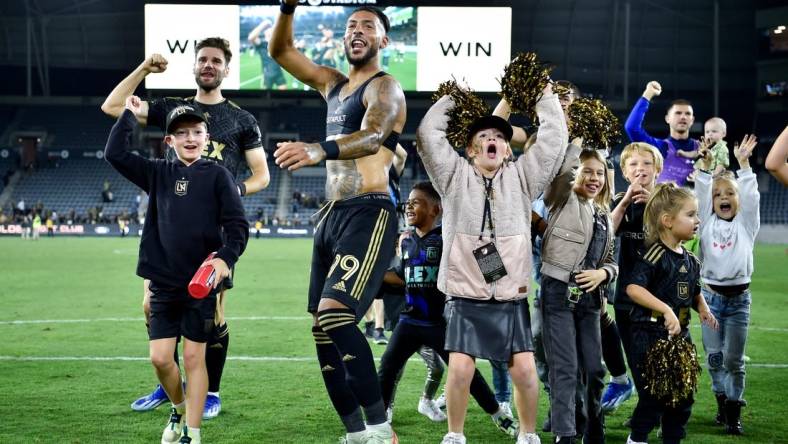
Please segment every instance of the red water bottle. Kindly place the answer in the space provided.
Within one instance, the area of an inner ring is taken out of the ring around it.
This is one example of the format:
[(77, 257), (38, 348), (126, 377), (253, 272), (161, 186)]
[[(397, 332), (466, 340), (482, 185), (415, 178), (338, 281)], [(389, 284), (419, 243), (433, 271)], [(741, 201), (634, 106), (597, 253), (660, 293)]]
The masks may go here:
[(188, 286), (189, 294), (193, 297), (199, 299), (205, 298), (211, 291), (216, 277), (216, 270), (211, 264), (207, 263), (214, 258), (217, 252), (213, 252), (206, 258), (194, 275)]

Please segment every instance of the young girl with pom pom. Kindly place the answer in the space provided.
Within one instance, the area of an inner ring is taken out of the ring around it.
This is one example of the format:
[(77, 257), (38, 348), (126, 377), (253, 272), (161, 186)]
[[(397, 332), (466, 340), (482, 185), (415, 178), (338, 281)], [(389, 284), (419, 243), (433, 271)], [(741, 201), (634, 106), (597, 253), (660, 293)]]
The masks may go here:
[(703, 262), (701, 273), (704, 283), (702, 291), (705, 300), (722, 327), (718, 331), (704, 327), (702, 332), (708, 367), (712, 380), (712, 388), (718, 404), (717, 423), (726, 425), (727, 434), (740, 435), (744, 431), (740, 420), (745, 382), (745, 369), (744, 352), (748, 329), (751, 299), (749, 285), (753, 271), (753, 248), (760, 225), (759, 212), (759, 195), (756, 176), (750, 168), (749, 158), (757, 142), (755, 136), (745, 136), (741, 144), (734, 147), (734, 154), (739, 162), (738, 180), (723, 174), (712, 179), (708, 152), (701, 160), (695, 188), (699, 203), (701, 220), (700, 231), (700, 251)]
[(658, 185), (647, 202), (644, 214), (647, 250), (636, 264), (626, 289), (627, 295), (636, 303), (631, 313), (631, 368), (638, 393), (638, 402), (631, 419), (631, 433), (627, 440), (628, 444), (646, 443), (650, 432), (661, 423), (663, 443), (668, 444), (678, 443), (686, 436), (686, 425), (690, 417), (693, 400), (691, 395), (675, 404), (670, 404), (668, 399), (658, 398), (651, 394), (648, 386), (651, 381), (644, 380), (645, 364), (649, 351), (658, 340), (677, 336), (691, 342), (689, 334), (690, 306), (698, 311), (701, 322), (712, 328), (717, 328), (717, 323), (701, 294), (700, 283), (700, 261), (680, 244), (692, 238), (699, 226), (698, 205), (693, 193), (670, 182)]

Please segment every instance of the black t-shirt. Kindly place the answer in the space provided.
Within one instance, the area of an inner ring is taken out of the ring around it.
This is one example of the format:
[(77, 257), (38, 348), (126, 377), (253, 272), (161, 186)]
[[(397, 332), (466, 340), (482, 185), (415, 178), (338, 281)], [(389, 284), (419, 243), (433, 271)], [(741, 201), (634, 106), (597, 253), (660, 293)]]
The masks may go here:
[(445, 303), (445, 296), (437, 287), (437, 280), (443, 244), (441, 227), (437, 227), (421, 238), (413, 229), (410, 235), (402, 239), (400, 247), (401, 263), (396, 273), (406, 282), (406, 307), (401, 314), (400, 318), (402, 322), (425, 326), (443, 326), (443, 311)]
[[(661, 243), (656, 243), (650, 247), (640, 259), (635, 264), (629, 283), (644, 287), (656, 297), (671, 307), (679, 320), (683, 329), (687, 328), (690, 319), (689, 310), (694, 304), (695, 296), (700, 293), (700, 261), (691, 253), (682, 247), (682, 253), (677, 253), (671, 250)], [(657, 322), (661, 314), (636, 304), (631, 313), (631, 322)]]
[[(645, 249), (645, 236), (643, 219), (645, 203), (631, 203), (627, 208), (616, 233), (621, 238), (618, 258), (619, 272), (614, 303), (616, 307), (625, 309), (631, 307), (633, 303), (626, 293), (626, 286), (630, 281), (635, 263), (641, 258)], [(616, 208), (624, 196), (623, 192), (616, 195), (611, 205), (611, 211)]]
[[(207, 148), (202, 154), (202, 158), (219, 163), (229, 170), (233, 177), (237, 179), (240, 173), (244, 172), (245, 158), (245, 151), (254, 149), (262, 148), (262, 139), (260, 130), (256, 120), (250, 113), (242, 109), (232, 102), (226, 99), (222, 102), (214, 105), (209, 105), (198, 102), (193, 97), (185, 98), (166, 97), (149, 101), (148, 125), (157, 126), (166, 131), (166, 116), (175, 107), (187, 104), (191, 105), (203, 112), (207, 119), (210, 138)], [(174, 150), (170, 149), (167, 153), (167, 159), (171, 161), (175, 159)]]

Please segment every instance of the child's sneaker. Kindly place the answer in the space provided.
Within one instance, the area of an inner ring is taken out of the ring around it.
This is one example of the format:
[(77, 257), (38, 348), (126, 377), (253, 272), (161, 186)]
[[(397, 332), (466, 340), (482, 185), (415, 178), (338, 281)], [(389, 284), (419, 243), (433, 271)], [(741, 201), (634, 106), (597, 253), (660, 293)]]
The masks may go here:
[(221, 411), (222, 406), (220, 398), (218, 394), (212, 394), (207, 394), (204, 408), (203, 417), (204, 420), (209, 420), (214, 418), (218, 416)]
[(519, 435), (516, 444), (541, 444), (539, 436), (535, 433), (524, 433)]
[(154, 391), (132, 402), (130, 406), (133, 411), (143, 412), (153, 410), (162, 404), (169, 401), (168, 397), (162, 386), (159, 383), (154, 390)]
[(373, 332), (373, 341), (375, 344), (382, 345), (387, 345), (388, 343), (388, 339), (385, 334), (383, 329), (382, 328), (380, 329), (375, 329)]
[(388, 422), (376, 425), (367, 425), (367, 444), (398, 444), (398, 439), (391, 426)]
[(438, 408), (442, 410), (446, 410), (446, 397), (445, 390), (439, 397), (434, 400), (434, 405)]
[(187, 426), (184, 426), (182, 435), (178, 444), (201, 444), (201, 438), (199, 432), (192, 433)]
[(421, 397), (417, 408), (418, 412), (428, 417), (431, 421), (439, 422), (447, 420), (446, 414), (442, 411), (435, 405), (434, 401)]
[(339, 439), (338, 444), (366, 444), (368, 440), (367, 432), (365, 430), (360, 432), (348, 433)]
[(462, 433), (448, 432), (443, 438), (440, 444), (466, 444), (466, 437)]
[(609, 383), (602, 397), (601, 404), (602, 411), (605, 413), (609, 413), (617, 408), (633, 395), (635, 388), (631, 379), (627, 377), (627, 384), (620, 384), (613, 382)]
[(507, 415), (512, 417), (514, 416), (512, 412), (510, 403), (508, 402), (500, 402), (499, 404), (499, 408)]
[(175, 407), (172, 407), (170, 413), (170, 417), (163, 431), (161, 441), (162, 444), (169, 444), (178, 443), (181, 437), (183, 429), (184, 419), (183, 414), (179, 413)]
[(496, 414), (490, 415), (494, 423), (499, 430), (513, 438), (518, 437), (519, 425), (518, 421), (511, 416), (507, 414), (500, 409)]

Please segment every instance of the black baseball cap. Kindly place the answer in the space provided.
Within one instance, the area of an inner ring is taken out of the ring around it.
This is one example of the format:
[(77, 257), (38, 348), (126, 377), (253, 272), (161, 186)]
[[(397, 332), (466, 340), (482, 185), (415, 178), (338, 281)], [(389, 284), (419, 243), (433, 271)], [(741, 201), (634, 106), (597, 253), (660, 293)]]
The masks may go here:
[(181, 105), (171, 110), (168, 114), (166, 120), (166, 130), (167, 134), (172, 134), (173, 130), (173, 125), (178, 122), (185, 120), (203, 122), (207, 125), (208, 124), (205, 116), (194, 107), (190, 105)]
[(492, 115), (487, 115), (476, 119), (468, 128), (467, 138), (468, 142), (479, 131), (485, 129), (492, 128), (500, 130), (503, 134), (506, 140), (510, 141), (513, 135), (513, 130), (511, 125), (504, 119), (500, 117)]

